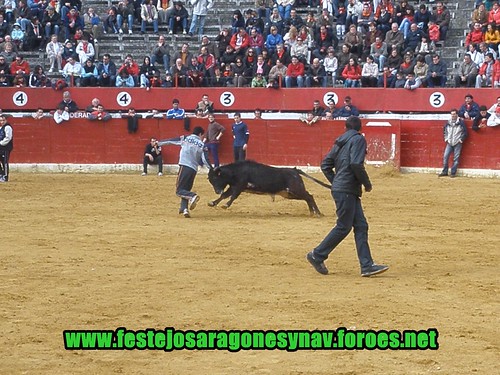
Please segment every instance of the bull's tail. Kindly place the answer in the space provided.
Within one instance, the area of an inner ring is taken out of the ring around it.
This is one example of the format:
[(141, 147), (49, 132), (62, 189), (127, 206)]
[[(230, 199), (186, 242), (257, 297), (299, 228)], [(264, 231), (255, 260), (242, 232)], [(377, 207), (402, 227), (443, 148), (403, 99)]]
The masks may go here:
[(331, 189), (331, 185), (328, 184), (311, 176), (299, 169), (296, 169), (300, 175), (301, 175), (313, 181), (326, 188)]

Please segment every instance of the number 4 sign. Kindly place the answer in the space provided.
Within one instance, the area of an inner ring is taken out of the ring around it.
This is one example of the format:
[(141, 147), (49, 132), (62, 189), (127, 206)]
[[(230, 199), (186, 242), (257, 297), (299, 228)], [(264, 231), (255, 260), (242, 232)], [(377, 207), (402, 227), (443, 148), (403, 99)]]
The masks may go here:
[(127, 92), (119, 92), (116, 98), (117, 104), (121, 106), (121, 107), (125, 107), (129, 106), (132, 101), (132, 99), (131, 95)]
[(16, 91), (18, 92), (15, 92), (12, 98), (13, 100), (13, 102), (16, 106), (21, 107), (25, 106), (28, 102), (28, 95), (24, 92), (20, 91)]

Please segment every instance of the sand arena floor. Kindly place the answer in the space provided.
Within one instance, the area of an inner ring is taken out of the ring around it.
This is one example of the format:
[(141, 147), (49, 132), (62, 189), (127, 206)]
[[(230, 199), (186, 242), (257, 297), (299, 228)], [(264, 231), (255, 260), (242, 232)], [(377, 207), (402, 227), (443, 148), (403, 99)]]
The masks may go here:
[[(11, 182), (0, 186), (0, 329), (2, 329), (0, 374), (376, 374), (492, 374), (498, 372), (499, 346), (499, 180), (475, 178), (438, 179), (435, 175), (401, 175), (390, 170), (368, 168), (375, 188), (363, 197), (365, 212), (370, 224), (370, 241), (375, 261), (391, 265), (390, 271), (378, 277), (360, 278), (352, 235), (335, 251), (327, 262), (331, 274), (325, 277), (316, 273), (305, 260), (305, 255), (330, 229), (335, 219), (333, 202), (327, 189), (306, 180), (325, 218), (309, 218), (306, 203), (244, 193), (229, 210), (208, 207), (205, 203), (216, 197), (204, 174), (197, 177), (195, 189), (203, 198), (189, 220), (178, 215), (178, 200), (174, 194), (175, 176), (44, 174), (12, 173)], [(62, 332), (67, 329), (114, 329), (121, 326), (134, 329), (174, 327), (185, 330), (217, 329), (308, 330), (346, 327), (354, 329), (395, 330), (438, 328), (440, 350), (412, 351), (242, 351), (235, 353), (224, 351), (65, 351)]]

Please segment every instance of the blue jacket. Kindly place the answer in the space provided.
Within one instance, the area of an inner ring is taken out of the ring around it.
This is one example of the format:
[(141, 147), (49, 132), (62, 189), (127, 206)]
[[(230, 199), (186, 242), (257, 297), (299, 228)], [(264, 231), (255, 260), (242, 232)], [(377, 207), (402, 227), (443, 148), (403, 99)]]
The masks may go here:
[(237, 123), (233, 124), (232, 129), (234, 141), (233, 144), (234, 147), (241, 147), (246, 144), (248, 143), (249, 135), (249, 131), (247, 125), (243, 122), (239, 122), (241, 123)]

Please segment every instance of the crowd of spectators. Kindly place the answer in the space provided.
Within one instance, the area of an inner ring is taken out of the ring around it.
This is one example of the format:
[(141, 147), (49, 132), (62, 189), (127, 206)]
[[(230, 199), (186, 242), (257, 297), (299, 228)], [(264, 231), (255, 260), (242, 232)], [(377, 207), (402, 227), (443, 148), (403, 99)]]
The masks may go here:
[[(189, 0), (187, 5), (181, 1), (153, 0), (121, 0), (115, 5), (111, 3), (105, 15), (98, 15), (92, 7), (83, 10), (81, 0), (48, 1), (20, 0), (6, 0), (0, 11), (0, 86), (19, 86), (44, 87), (54, 85), (40, 64), (32, 70), (28, 62), (23, 59), (23, 51), (45, 50), (50, 73), (60, 73), (64, 79), (55, 81), (64, 86), (142, 87), (148, 90), (153, 87), (252, 87), (259, 88), (344, 86), (349, 87), (387, 87), (414, 90), (420, 87), (444, 87), (448, 81), (447, 66), (438, 52), (450, 28), (450, 12), (442, 2), (422, 3), (416, 8), (407, 1), (377, 0), (324, 1), (320, 4), (317, 0), (256, 0), (254, 9), (234, 11), (231, 24), (225, 26), (213, 40), (203, 33), (206, 16), (213, 6), (213, 0)], [(500, 38), (500, 7), (497, 1), (478, 2), (471, 16), (471, 29), (464, 41), (465, 57), (453, 75), (454, 86), (481, 87), (500, 86), (500, 63), (498, 59)], [(186, 43), (178, 50), (173, 50), (162, 34), (154, 47), (135, 56), (129, 55), (122, 61), (114, 61), (109, 51), (99, 51), (99, 39), (106, 33), (134, 33), (134, 23), (141, 33), (158, 33), (159, 24), (165, 24), (169, 34), (183, 33), (194, 37), (190, 41), (198, 50)], [(303, 19), (294, 6), (308, 6), (310, 10)]]

